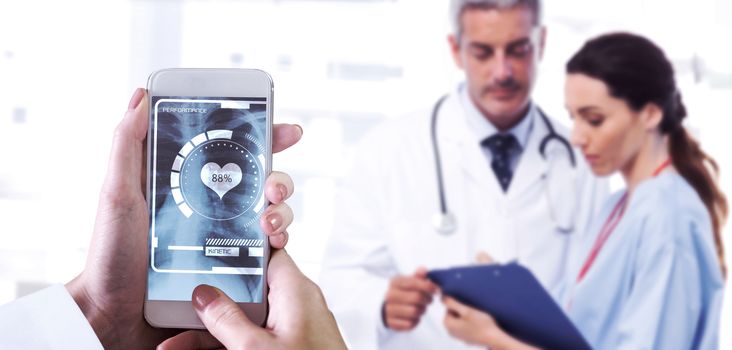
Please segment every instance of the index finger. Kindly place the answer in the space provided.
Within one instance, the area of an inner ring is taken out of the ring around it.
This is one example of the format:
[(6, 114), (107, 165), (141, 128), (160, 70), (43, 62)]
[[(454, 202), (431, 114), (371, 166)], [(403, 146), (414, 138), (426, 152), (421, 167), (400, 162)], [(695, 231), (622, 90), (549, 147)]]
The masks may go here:
[(273, 124), (272, 150), (274, 154), (282, 151), (290, 147), (299, 141), (302, 136), (303, 132), (302, 128), (296, 124)]
[(434, 293), (433, 294), (438, 292), (439, 288), (434, 282), (428, 278), (428, 272), (429, 272), (426, 267), (422, 266), (421, 266), (419, 267), (418, 267), (413, 276), (421, 279), (429, 283), (428, 287), (430, 291), (430, 293)]
[(410, 290), (418, 291), (429, 294), (435, 294), (437, 287), (431, 282), (429, 280), (416, 277), (404, 277), (394, 280), (395, 284), (398, 288)]

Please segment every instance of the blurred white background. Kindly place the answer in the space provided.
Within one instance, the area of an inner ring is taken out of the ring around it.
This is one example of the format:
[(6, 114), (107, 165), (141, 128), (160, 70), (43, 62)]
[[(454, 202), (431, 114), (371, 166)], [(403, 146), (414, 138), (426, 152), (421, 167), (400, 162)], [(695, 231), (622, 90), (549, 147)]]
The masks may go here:
[[(264, 69), (272, 75), (276, 86), (275, 122), (297, 122), (305, 128), (304, 138), (296, 147), (274, 158), (274, 167), (292, 174), (298, 190), (290, 203), (297, 215), (288, 248), (307, 274), (316, 280), (333, 213), (334, 186), (351, 160), (351, 148), (368, 128), (384, 119), (429, 106), (461, 79), (448, 54), (446, 36), (448, 29), (447, 0), (372, 0), (122, 1), (40, 1), (29, 0), (0, 2), (0, 305), (51, 283), (67, 282), (82, 269), (93, 224), (98, 193), (104, 175), (113, 129), (121, 118), (135, 87), (144, 86), (150, 71), (168, 67), (251, 67)], [(563, 105), (564, 62), (588, 37), (611, 30), (628, 30), (646, 35), (663, 47), (674, 62), (680, 87), (689, 113), (688, 124), (721, 166), (723, 187), (732, 198), (732, 156), (728, 132), (732, 116), (727, 105), (732, 99), (732, 0), (552, 0), (546, 2), (545, 21), (549, 29), (548, 45), (534, 97), (546, 111), (568, 124)], [(732, 293), (727, 291), (722, 329), (732, 328)], [(732, 335), (722, 332), (722, 348), (732, 348)], [(732, 254), (732, 240), (728, 226), (725, 237), (728, 255)]]

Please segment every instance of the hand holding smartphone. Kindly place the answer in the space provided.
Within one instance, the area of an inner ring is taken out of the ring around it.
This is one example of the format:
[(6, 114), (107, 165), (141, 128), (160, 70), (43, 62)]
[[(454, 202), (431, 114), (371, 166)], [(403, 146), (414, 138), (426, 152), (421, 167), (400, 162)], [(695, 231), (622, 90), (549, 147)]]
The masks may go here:
[(147, 197), (150, 215), (148, 280), (144, 315), (150, 324), (157, 327), (176, 328), (204, 328), (191, 306), (191, 292), (201, 283), (216, 286), (236, 301), (254, 323), (263, 325), (267, 312), (267, 284), (265, 279), (269, 252), (268, 240), (259, 225), (259, 219), (268, 205), (264, 192), (265, 179), (271, 171), (273, 86), (270, 76), (260, 70), (228, 69), (169, 69), (153, 73), (148, 82), (150, 101), (150, 126), (148, 134), (148, 166)]

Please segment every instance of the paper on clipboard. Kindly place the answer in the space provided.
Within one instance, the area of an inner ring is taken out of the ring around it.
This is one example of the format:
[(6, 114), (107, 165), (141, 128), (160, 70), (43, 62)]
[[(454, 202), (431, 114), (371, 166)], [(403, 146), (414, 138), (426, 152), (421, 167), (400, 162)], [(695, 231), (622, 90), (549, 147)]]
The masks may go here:
[(527, 269), (515, 263), (504, 265), (481, 265), (429, 271), (428, 278), (440, 286), (444, 294), (455, 298), (463, 303), (490, 313), (498, 323), (506, 332), (523, 341), (544, 349), (591, 349), (589, 345), (554, 300)]

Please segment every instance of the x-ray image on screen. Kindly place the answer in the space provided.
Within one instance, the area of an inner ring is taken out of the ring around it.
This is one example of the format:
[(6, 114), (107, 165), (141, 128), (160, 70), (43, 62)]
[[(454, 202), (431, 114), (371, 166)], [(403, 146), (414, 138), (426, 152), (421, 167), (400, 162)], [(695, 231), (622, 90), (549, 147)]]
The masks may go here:
[(267, 105), (264, 98), (237, 99), (219, 98), (158, 97), (151, 99), (154, 107), (151, 117), (152, 157), (150, 184), (151, 227), (150, 232), (150, 271), (148, 281), (148, 300), (190, 300), (192, 288), (203, 283), (216, 285), (239, 302), (261, 302), (261, 295), (265, 247), (264, 236), (259, 225), (259, 219), (266, 206), (263, 190), (267, 169), (266, 135)]

